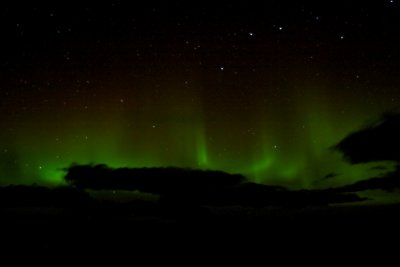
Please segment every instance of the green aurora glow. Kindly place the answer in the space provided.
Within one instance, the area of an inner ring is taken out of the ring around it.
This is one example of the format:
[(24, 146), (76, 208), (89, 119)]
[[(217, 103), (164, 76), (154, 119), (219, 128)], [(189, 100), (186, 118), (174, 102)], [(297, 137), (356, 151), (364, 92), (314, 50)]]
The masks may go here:
[(38, 183), (56, 185), (62, 183), (63, 169), (73, 164), (103, 163), (113, 167), (146, 167), (169, 166), (210, 169), (243, 174), (253, 181), (296, 188), (320, 188), (343, 185), (380, 175), (382, 171), (372, 166), (385, 166), (391, 171), (393, 163), (381, 162), (351, 166), (344, 161), (339, 153), (329, 149), (346, 136), (387, 111), (400, 106), (400, 101), (399, 4), (391, 1), (340, 4), (336, 1), (309, 4), (301, 2), (272, 1), (259, 4), (199, 5), (168, 3), (164, 5), (127, 8), (121, 6), (86, 8), (6, 8), (0, 17), (4, 42), (0, 62), (0, 129), (0, 184)]
[[(118, 103), (113, 107), (103, 111), (100, 106), (108, 101), (105, 96), (87, 111), (76, 114), (63, 111), (61, 106), (55, 115), (43, 114), (40, 110), (19, 121), (19, 129), (3, 156), (6, 159), (12, 152), (17, 164), (14, 164), (8, 160), (1, 170), (3, 184), (19, 182), (60, 184), (64, 173), (60, 169), (67, 167), (72, 163), (106, 163), (113, 167), (139, 167), (172, 166), (223, 170), (229, 172), (244, 174), (254, 181), (262, 183), (279, 184), (295, 188), (303, 187), (310, 188), (342, 185), (379, 174), (380, 170), (370, 171), (371, 167), (388, 163), (378, 163), (354, 166), (345, 163), (338, 153), (329, 148), (371, 116), (371, 110), (359, 110), (339, 115), (326, 99), (326, 92), (315, 96), (316, 87), (312, 95), (292, 96), (296, 100), (279, 109), (277, 104), (257, 104), (257, 109), (240, 109), (235, 107), (225, 112), (218, 112), (218, 105), (208, 108), (208, 115), (201, 104), (209, 101), (201, 97), (201, 88), (180, 88), (178, 80), (176, 85), (167, 85), (170, 89), (164, 91), (164, 95), (146, 102), (151, 97), (146, 95), (131, 100), (127, 99)], [(334, 179), (322, 179), (329, 173), (340, 174)], [(186, 94), (180, 94), (185, 89)]]

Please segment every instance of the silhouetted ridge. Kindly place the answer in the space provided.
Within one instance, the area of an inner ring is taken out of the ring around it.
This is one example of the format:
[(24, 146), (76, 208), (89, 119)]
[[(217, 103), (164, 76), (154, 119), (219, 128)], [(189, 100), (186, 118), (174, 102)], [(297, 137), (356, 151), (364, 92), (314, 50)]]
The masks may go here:
[(228, 174), (220, 171), (208, 171), (174, 168), (125, 168), (113, 169), (103, 165), (74, 165), (67, 169), (65, 180), (73, 186), (82, 189), (109, 190), (136, 190), (160, 195), (164, 203), (194, 204), (223, 205), (266, 206), (316, 206), (327, 205), (331, 203), (338, 203), (360, 201), (364, 200), (353, 194), (345, 194), (341, 192), (313, 190), (307, 190), (291, 191), (279, 186), (271, 186), (247, 182), (244, 176)]
[(11, 185), (6, 187), (0, 187), (0, 206), (73, 206), (92, 203), (93, 200), (87, 192), (69, 187), (62, 187), (50, 188), (39, 186), (15, 185)]
[(237, 174), (230, 174), (219, 171), (208, 171), (178, 168), (169, 167), (167, 168), (122, 168), (114, 169), (104, 165), (74, 165), (69, 168), (65, 179), (68, 183), (78, 188), (95, 189), (124, 190), (138, 190), (142, 192), (146, 192), (158, 194), (175, 193), (188, 191), (192, 193), (197, 192), (217, 192), (237, 185), (245, 181), (245, 177)]
[(340, 191), (318, 190), (288, 190), (282, 187), (276, 186), (269, 186), (252, 183), (246, 183), (235, 189), (233, 200), (231, 201), (237, 200), (236, 204), (252, 206), (281, 206), (294, 207), (317, 206), (325, 206), (329, 204), (340, 203), (345, 203), (362, 201), (366, 198), (361, 198), (355, 194), (349, 194), (345, 191), (339, 192)]

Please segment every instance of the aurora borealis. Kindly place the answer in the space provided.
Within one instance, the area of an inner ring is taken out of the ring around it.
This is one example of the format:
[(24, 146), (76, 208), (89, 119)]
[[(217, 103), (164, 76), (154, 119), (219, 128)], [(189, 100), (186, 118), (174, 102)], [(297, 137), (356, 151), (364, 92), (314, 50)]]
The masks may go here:
[[(352, 166), (344, 161), (339, 153), (330, 149), (347, 135), (386, 111), (398, 108), (400, 101), (400, 52), (400, 15), (400, 1), (392, 0), (367, 3), (355, 1), (330, 1), (319, 4), (283, 1), (271, 1), (262, 5), (204, 5), (194, 6), (170, 3), (157, 6), (123, 7), (117, 2), (94, 8), (2, 8), (1, 15), (2, 49), (0, 63), (0, 108), (0, 127), (0, 180), (2, 184), (35, 183), (56, 184), (62, 181), (62, 169), (73, 163), (106, 163), (113, 167), (153, 167), (172, 166), (219, 170), (246, 175), (252, 181), (298, 188), (318, 188), (344, 184), (375, 176), (383, 171), (372, 166), (392, 165), (388, 163), (365, 164)], [(331, 173), (333, 178), (323, 178)]]

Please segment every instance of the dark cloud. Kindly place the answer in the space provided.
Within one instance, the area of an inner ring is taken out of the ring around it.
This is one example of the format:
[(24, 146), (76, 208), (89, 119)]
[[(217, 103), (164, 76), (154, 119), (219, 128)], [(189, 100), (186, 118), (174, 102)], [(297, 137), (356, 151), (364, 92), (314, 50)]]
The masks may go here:
[(334, 147), (334, 149), (339, 150), (349, 162), (353, 164), (360, 163), (364, 163), (376, 161), (400, 161), (400, 113), (385, 113), (379, 121), (351, 134), (345, 138)]
[[(382, 115), (380, 119), (364, 128), (351, 134), (338, 143), (334, 148), (343, 153), (344, 157), (352, 164), (359, 164), (377, 161), (392, 161), (400, 163), (400, 113), (396, 112), (390, 112)], [(400, 169), (398, 164), (395, 171), (386, 173), (381, 177), (375, 177), (361, 181), (339, 188), (340, 191), (353, 192), (368, 190), (378, 189), (390, 191), (400, 188), (400, 178), (399, 180)], [(370, 169), (375, 170), (390, 171), (386, 166), (377, 166)]]
[(336, 177), (340, 174), (334, 173), (330, 173), (326, 175), (322, 178), (325, 179), (331, 179)]
[(399, 170), (395, 172), (391, 173), (383, 177), (376, 177), (356, 182), (355, 183), (338, 188), (339, 191), (346, 192), (356, 192), (360, 191), (380, 189), (381, 190), (389, 191), (389, 192), (400, 188), (400, 180), (398, 176), (400, 174)]
[(380, 170), (385, 171), (389, 169), (387, 166), (373, 166), (375, 167), (371, 167), (370, 170)]

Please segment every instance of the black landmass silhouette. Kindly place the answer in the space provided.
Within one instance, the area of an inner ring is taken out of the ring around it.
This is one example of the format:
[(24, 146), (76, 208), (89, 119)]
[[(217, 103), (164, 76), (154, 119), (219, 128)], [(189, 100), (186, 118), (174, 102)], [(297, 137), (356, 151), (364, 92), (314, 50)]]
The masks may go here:
[(266, 186), (246, 182), (232, 189), (229, 201), (217, 202), (213, 204), (207, 199), (205, 206), (198, 201), (164, 201), (161, 197), (159, 202), (149, 202), (138, 200), (120, 203), (93, 198), (87, 190), (70, 187), (55, 188), (51, 189), (37, 186), (11, 186), (0, 188), (0, 224), (2, 231), (0, 246), (4, 253), (8, 251), (51, 252), (65, 252), (73, 249), (74, 255), (94, 253), (94, 258), (98, 259), (96, 255), (111, 255), (115, 253), (139, 253), (144, 250), (154, 253), (158, 251), (181, 251), (201, 245), (207, 247), (201, 251), (212, 249), (219, 250), (229, 248), (242, 250), (241, 246), (251, 244), (271, 249), (278, 246), (298, 248), (307, 243), (322, 245), (344, 240), (348, 237), (357, 238), (367, 235), (369, 242), (373, 236), (389, 236), (394, 237), (400, 221), (397, 217), (400, 206), (332, 206), (327, 203), (350, 202), (360, 200), (356, 195), (323, 191), (291, 191), (280, 187)]
[(236, 174), (230, 174), (220, 171), (210, 171), (176, 168), (110, 168), (103, 164), (98, 165), (73, 165), (67, 169), (65, 180), (71, 185), (77, 188), (83, 189), (106, 190), (137, 190), (146, 193), (158, 194), (164, 202), (168, 202), (183, 205), (203, 204), (214, 205), (276, 206), (293, 206), (297, 207), (308, 206), (318, 206), (336, 203), (354, 202), (364, 200), (356, 195), (339, 192), (320, 190), (300, 190), (292, 191), (279, 186), (270, 186), (248, 182), (244, 176)]
[[(145, 248), (153, 251), (179, 247), (180, 251), (194, 244), (205, 244), (208, 248), (213, 247), (218, 250), (225, 246), (236, 249), (253, 244), (270, 249), (280, 247), (287, 250), (289, 245), (299, 248), (306, 246), (325, 248), (337, 243), (352, 250), (358, 240), (357, 246), (371, 244), (372, 240), (379, 240), (379, 245), (388, 237), (393, 239), (400, 237), (400, 204), (382, 205), (378, 203), (371, 205), (358, 196), (357, 192), (372, 189), (391, 191), (400, 188), (400, 167), (382, 177), (375, 177), (337, 188), (314, 190), (289, 190), (284, 187), (251, 183), (242, 175), (221, 172), (175, 168), (111, 168), (104, 164), (96, 165), (72, 165), (66, 169), (65, 180), (69, 186), (52, 188), (16, 185), (0, 187), (0, 225), (2, 232), (0, 244), (2, 248), (21, 251), (32, 250), (51, 252), (60, 251), (80, 251), (86, 254), (91, 251), (97, 255), (123, 251), (137, 252)], [(379, 122), (351, 134), (334, 147), (341, 152), (351, 164), (361, 164), (375, 161), (388, 160), (400, 163), (399, 149), (400, 145), (400, 114), (385, 114)], [(136, 194), (151, 194), (159, 196), (156, 201), (137, 198), (124, 201), (114, 201), (94, 196), (96, 191), (107, 192), (117, 199), (121, 192)], [(336, 173), (331, 173), (323, 179), (335, 179)], [(383, 172), (387, 169), (379, 167)]]
[(222, 191), (238, 185), (246, 180), (244, 176), (237, 174), (232, 175), (221, 171), (208, 171), (170, 167), (166, 168), (121, 168), (113, 169), (104, 164), (96, 165), (73, 165), (67, 169), (67, 173), (65, 179), (68, 183), (78, 188), (102, 189), (115, 190), (137, 190), (156, 194), (175, 193), (183, 193), (187, 191), (193, 194), (198, 194), (202, 192), (213, 193), (211, 192)]
[(60, 207), (72, 207), (76, 206), (89, 205), (93, 203), (93, 199), (87, 192), (71, 187), (60, 187), (50, 188), (42, 186), (32, 185), (33, 186), (21, 185), (11, 185), (4, 187), (0, 187), (0, 207), (43, 207), (47, 206)]
[[(328, 190), (289, 190), (282, 187), (257, 184), (249, 182), (241, 176), (227, 174), (222, 172), (213, 172), (171, 168), (123, 169), (124, 177), (107, 188), (108, 180), (121, 169), (112, 169), (105, 166), (88, 165), (82, 166), (73, 165), (70, 169), (74, 170), (74, 177), (66, 175), (71, 185), (66, 187), (48, 188), (37, 186), (9, 186), (0, 188), (0, 225), (3, 230), (0, 243), (3, 252), (10, 250), (14, 251), (63, 252), (73, 249), (74, 255), (91, 253), (108, 255), (121, 252), (138, 253), (143, 250), (158, 251), (172, 250), (176, 251), (202, 244), (208, 249), (239, 248), (245, 244), (262, 244), (263, 247), (276, 248), (278, 243), (288, 249), (288, 244), (302, 247), (303, 242), (322, 244), (342, 240), (347, 237), (363, 236), (366, 232), (370, 241), (373, 235), (379, 237), (382, 233), (393, 236), (400, 222), (397, 216), (400, 206), (355, 206), (346, 204), (363, 200), (355, 194), (342, 191)], [(118, 195), (118, 191), (139, 190), (160, 194), (159, 201), (133, 200), (121, 203), (96, 198), (91, 195), (95, 188)], [(101, 186), (95, 182), (93, 176), (86, 176), (93, 169), (100, 173), (105, 170)], [(134, 176), (140, 174), (150, 178), (153, 184), (147, 184)], [(154, 175), (165, 175), (165, 170), (171, 180), (167, 183)], [(206, 178), (208, 174), (218, 181)], [(175, 173), (179, 173), (178, 178), (173, 179)], [(128, 177), (132, 180), (140, 180), (127, 182)]]

